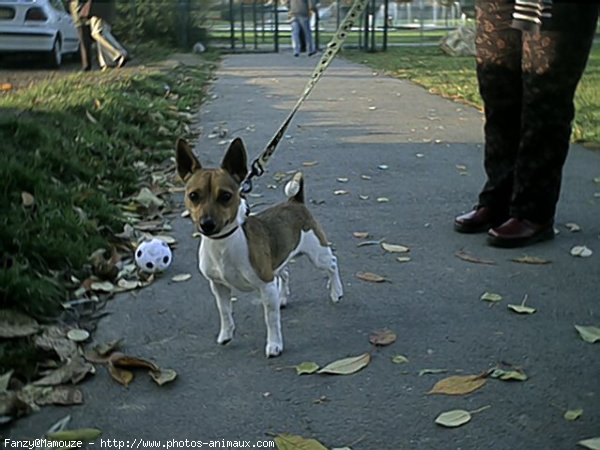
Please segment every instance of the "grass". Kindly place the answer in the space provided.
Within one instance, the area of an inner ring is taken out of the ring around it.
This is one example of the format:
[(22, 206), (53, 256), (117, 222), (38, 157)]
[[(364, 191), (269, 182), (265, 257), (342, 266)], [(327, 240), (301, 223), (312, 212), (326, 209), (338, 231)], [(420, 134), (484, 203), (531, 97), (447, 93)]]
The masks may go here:
[[(348, 59), (382, 70), (395, 77), (408, 79), (426, 88), (432, 93), (467, 103), (482, 109), (483, 105), (478, 90), (474, 57), (449, 57), (436, 47), (391, 47), (386, 52), (368, 53), (352, 50), (345, 50), (343, 54)], [(600, 43), (593, 46), (588, 65), (577, 91), (575, 100), (577, 112), (573, 127), (572, 140), (588, 146), (600, 147)]]
[[(172, 156), (175, 137), (184, 135), (190, 111), (198, 107), (216, 55), (209, 54), (200, 66), (169, 65), (149, 65), (105, 72), (75, 73), (0, 95), (0, 177), (3, 181), (0, 193), (0, 309), (15, 309), (43, 320), (58, 313), (60, 302), (68, 299), (71, 274), (83, 280), (89, 271), (88, 256), (97, 248), (109, 248), (112, 234), (122, 231), (126, 219), (118, 205), (120, 200), (139, 191), (140, 175), (133, 165), (140, 160), (151, 166)], [(35, 359), (32, 348), (12, 340), (0, 344), (0, 374), (15, 364)], [(32, 194), (34, 201), (33, 206), (23, 201), (23, 193)], [(138, 52), (135, 57), (140, 61), (143, 52)], [(171, 93), (166, 95), (166, 85)]]

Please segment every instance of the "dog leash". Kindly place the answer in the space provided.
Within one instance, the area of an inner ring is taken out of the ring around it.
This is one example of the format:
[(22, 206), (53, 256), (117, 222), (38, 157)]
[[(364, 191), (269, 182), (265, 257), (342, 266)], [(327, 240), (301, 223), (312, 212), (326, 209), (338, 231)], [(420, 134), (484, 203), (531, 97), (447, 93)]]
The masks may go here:
[(319, 61), (306, 85), (302, 94), (293, 108), (285, 120), (281, 125), (268, 144), (263, 152), (251, 163), (251, 167), (249, 173), (241, 185), (241, 189), (242, 193), (249, 193), (252, 189), (252, 178), (263, 175), (265, 168), (298, 109), (308, 96), (325, 71), (339, 51), (349, 32), (356, 20), (364, 10), (368, 0), (355, 0), (353, 4), (332, 39), (327, 45), (326, 50)]

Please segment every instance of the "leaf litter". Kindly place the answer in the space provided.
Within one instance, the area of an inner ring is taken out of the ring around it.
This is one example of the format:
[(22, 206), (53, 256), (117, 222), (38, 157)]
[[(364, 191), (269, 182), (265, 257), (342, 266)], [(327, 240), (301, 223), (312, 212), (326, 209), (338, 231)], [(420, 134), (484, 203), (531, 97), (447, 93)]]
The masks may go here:
[(484, 386), (486, 382), (485, 374), (481, 374), (477, 375), (457, 375), (448, 377), (438, 381), (428, 393), (429, 394), (458, 395), (464, 395), (475, 391)]

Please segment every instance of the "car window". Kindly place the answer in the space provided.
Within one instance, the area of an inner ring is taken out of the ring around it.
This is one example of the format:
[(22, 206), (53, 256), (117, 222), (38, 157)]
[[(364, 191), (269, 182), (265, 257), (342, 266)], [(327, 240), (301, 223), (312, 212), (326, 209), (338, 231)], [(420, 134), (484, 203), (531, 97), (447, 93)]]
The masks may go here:
[(49, 2), (54, 9), (59, 11), (61, 12), (65, 12), (65, 10), (62, 0), (50, 0)]

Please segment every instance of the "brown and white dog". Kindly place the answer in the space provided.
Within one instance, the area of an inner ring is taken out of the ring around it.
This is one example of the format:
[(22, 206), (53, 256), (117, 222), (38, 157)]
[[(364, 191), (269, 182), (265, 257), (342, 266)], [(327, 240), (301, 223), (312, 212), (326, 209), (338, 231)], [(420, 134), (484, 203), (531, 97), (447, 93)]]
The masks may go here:
[(240, 186), (247, 174), (247, 160), (245, 148), (241, 139), (237, 138), (230, 145), (219, 168), (203, 168), (186, 141), (179, 139), (176, 145), (177, 174), (185, 181), (185, 203), (195, 225), (202, 236), (199, 252), (199, 270), (209, 281), (220, 315), (220, 330), (217, 340), (218, 344), (225, 344), (233, 338), (235, 326), (233, 321), (231, 297), (237, 292), (257, 292), (262, 302), (267, 330), (266, 357), (273, 357), (281, 354), (283, 347), (280, 319), (280, 308), (286, 304), (289, 293), (289, 275), (286, 266), (291, 258), (299, 254), (306, 254), (312, 263), (328, 275), (329, 296), (334, 303), (344, 295), (336, 258), (329, 247), (324, 233), (304, 204), (302, 177), (297, 173), (298, 192), (286, 201), (255, 215), (248, 215), (248, 206), (240, 191)]

